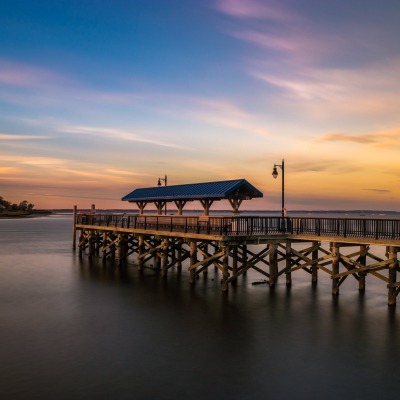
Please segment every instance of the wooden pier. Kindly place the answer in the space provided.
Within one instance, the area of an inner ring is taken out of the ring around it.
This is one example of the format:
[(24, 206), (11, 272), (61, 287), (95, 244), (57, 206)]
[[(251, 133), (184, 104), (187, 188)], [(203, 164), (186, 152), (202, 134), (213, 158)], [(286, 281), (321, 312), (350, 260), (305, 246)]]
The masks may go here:
[[(399, 269), (398, 254), (400, 250), (400, 219), (304, 218), (218, 216), (164, 215), (118, 215), (90, 213), (77, 213), (75, 207), (73, 233), (73, 246), (76, 247), (76, 234), (79, 234), (78, 248), (79, 256), (100, 257), (106, 262), (113, 262), (120, 267), (132, 256), (139, 270), (150, 268), (159, 271), (164, 278), (172, 270), (180, 271), (185, 262), (189, 271), (189, 283), (194, 285), (199, 274), (206, 274), (211, 266), (221, 272), (221, 288), (224, 292), (251, 268), (265, 277), (270, 287), (275, 286), (279, 277), (285, 277), (286, 286), (292, 286), (292, 273), (302, 270), (309, 274), (312, 284), (317, 284), (319, 271), (328, 274), (332, 281), (332, 295), (338, 295), (340, 287), (349, 276), (356, 280), (359, 292), (366, 290), (366, 277), (370, 276), (384, 283), (388, 291), (388, 304), (394, 306), (400, 290), (400, 281), (396, 281)], [(382, 246), (385, 250), (385, 259), (372, 252), (371, 246)]]

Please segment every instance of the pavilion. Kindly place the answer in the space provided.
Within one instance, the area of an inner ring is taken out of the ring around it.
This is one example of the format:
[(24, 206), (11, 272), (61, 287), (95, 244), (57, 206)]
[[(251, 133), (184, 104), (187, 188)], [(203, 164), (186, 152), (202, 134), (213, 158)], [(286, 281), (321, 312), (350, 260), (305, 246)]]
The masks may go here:
[(143, 214), (145, 206), (149, 203), (154, 203), (157, 209), (157, 212), (160, 216), (164, 207), (169, 203), (173, 202), (176, 206), (178, 210), (178, 215), (182, 215), (183, 209), (187, 202), (196, 201), (200, 202), (204, 210), (204, 215), (208, 216), (211, 205), (216, 201), (228, 200), (235, 214), (239, 212), (239, 208), (244, 200), (263, 197), (263, 193), (256, 188), (244, 179), (238, 179), (236, 180), (230, 180), (214, 182), (199, 183), (143, 188), (136, 189), (122, 198), (122, 201), (127, 201), (131, 203), (135, 203), (139, 209), (139, 213)]

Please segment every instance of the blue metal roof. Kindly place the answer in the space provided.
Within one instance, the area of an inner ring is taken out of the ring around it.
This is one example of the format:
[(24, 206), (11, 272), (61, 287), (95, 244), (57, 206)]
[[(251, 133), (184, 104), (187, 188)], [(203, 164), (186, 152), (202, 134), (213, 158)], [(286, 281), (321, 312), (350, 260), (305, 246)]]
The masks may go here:
[(213, 182), (188, 184), (169, 186), (161, 186), (146, 188), (140, 188), (136, 189), (122, 198), (122, 201), (136, 202), (143, 201), (163, 201), (186, 200), (214, 199), (241, 198), (245, 197), (250, 199), (256, 197), (263, 197), (262, 192), (257, 189), (243, 178), (238, 180), (233, 180)]

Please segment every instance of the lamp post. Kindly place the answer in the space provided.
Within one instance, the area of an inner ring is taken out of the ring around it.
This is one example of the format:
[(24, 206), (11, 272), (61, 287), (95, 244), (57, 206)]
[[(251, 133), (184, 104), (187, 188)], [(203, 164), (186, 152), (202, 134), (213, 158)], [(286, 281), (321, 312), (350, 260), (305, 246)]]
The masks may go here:
[(282, 158), (282, 164), (274, 164), (272, 175), (274, 178), (275, 180), (278, 176), (278, 172), (277, 167), (281, 167), (280, 168), (282, 172), (282, 217), (285, 217), (285, 213), (284, 192), (284, 161)]
[[(156, 185), (160, 186), (162, 185), (161, 181), (164, 181), (165, 186), (167, 186), (167, 176), (166, 174), (164, 178), (160, 178), (159, 176), (158, 180), (158, 184)], [(167, 215), (167, 202), (165, 202), (165, 215)]]

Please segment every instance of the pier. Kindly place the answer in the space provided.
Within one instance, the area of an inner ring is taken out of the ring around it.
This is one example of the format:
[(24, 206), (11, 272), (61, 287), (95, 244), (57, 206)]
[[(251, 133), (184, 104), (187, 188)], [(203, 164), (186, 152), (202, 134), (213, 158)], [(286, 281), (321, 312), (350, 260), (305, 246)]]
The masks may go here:
[[(280, 277), (289, 288), (292, 284), (292, 274), (298, 271), (304, 271), (309, 274), (311, 284), (317, 284), (319, 273), (326, 273), (332, 281), (332, 295), (338, 296), (341, 285), (349, 278), (354, 279), (357, 290), (366, 291), (366, 276), (376, 279), (382, 282), (388, 293), (388, 304), (394, 306), (400, 290), (400, 281), (396, 280), (399, 269), (398, 254), (400, 250), (400, 220), (393, 219), (265, 217), (172, 215), (124, 215), (98, 214), (94, 212), (78, 213), (75, 206), (73, 232), (73, 247), (78, 240), (78, 256), (99, 257), (105, 262), (111, 262), (120, 267), (131, 258), (140, 270), (147, 268), (156, 269), (164, 278), (173, 271), (181, 271), (184, 264), (189, 271), (189, 284), (194, 285), (199, 274), (207, 274), (209, 268), (214, 268), (221, 273), (221, 290), (225, 291), (250, 269), (258, 272), (272, 289)], [(385, 250), (385, 259), (373, 253), (370, 246), (382, 246)], [(157, 207), (161, 211), (163, 203)]]

